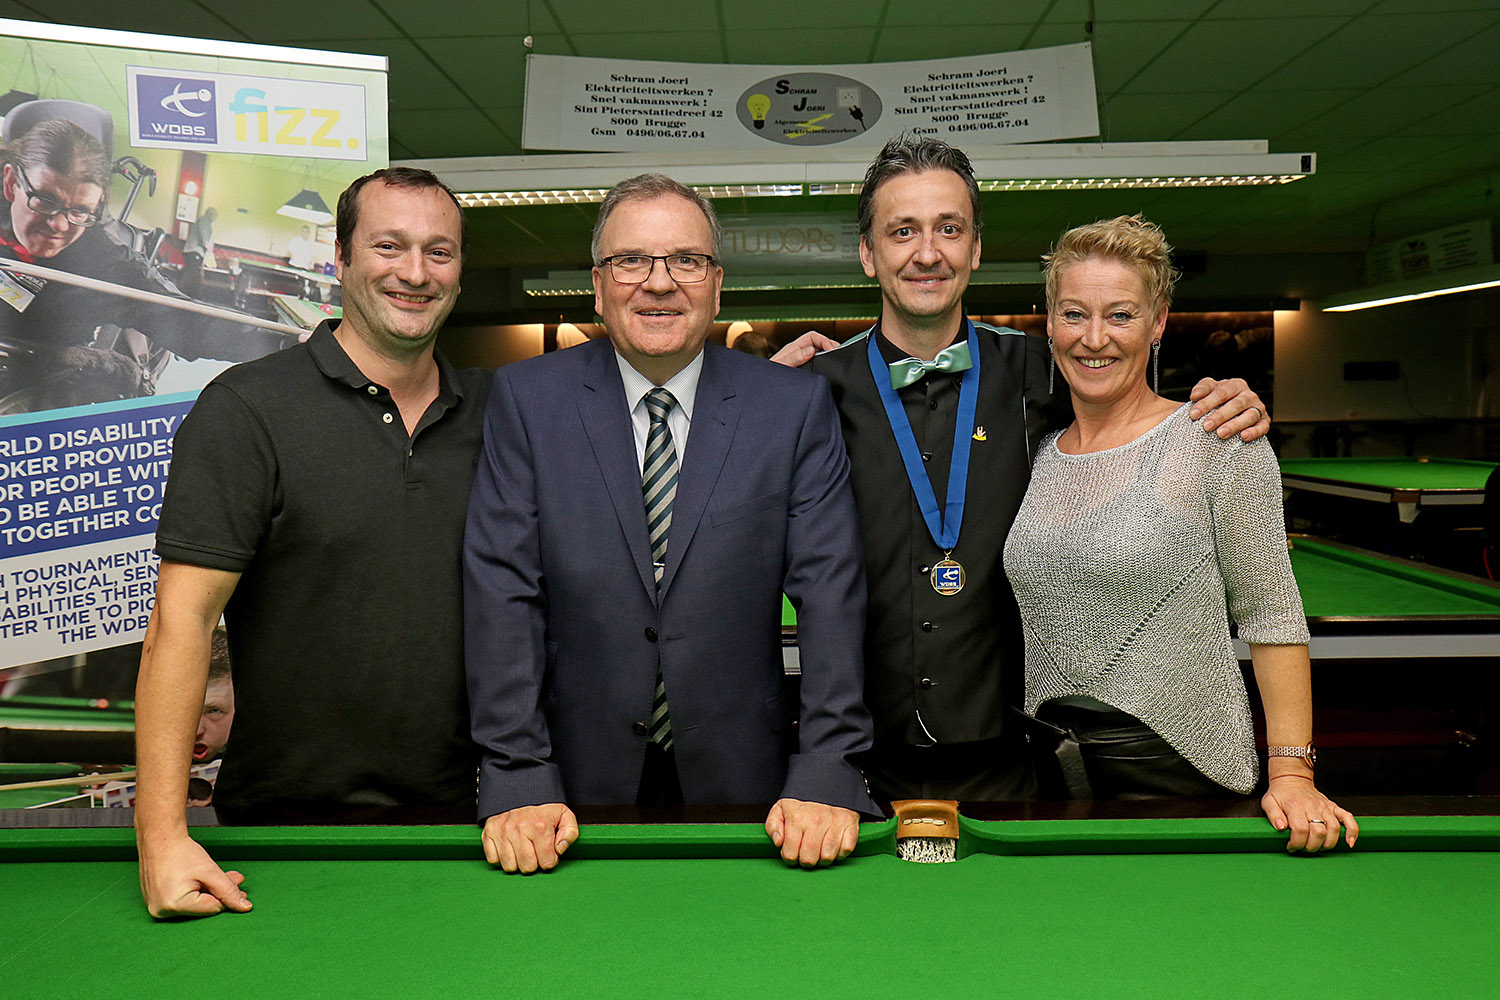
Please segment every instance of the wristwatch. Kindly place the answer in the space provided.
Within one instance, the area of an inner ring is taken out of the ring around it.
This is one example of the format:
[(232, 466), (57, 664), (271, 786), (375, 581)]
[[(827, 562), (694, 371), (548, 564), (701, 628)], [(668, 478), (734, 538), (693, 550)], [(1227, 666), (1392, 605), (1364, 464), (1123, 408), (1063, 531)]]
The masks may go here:
[(1302, 758), (1310, 769), (1315, 769), (1316, 763), (1316, 748), (1311, 740), (1304, 746), (1268, 746), (1267, 751), (1268, 757), (1281, 757)]

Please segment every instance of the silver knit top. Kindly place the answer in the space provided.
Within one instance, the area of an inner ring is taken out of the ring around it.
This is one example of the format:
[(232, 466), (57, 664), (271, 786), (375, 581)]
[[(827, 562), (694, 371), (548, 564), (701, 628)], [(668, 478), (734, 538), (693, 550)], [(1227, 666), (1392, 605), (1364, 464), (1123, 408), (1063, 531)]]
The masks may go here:
[(1234, 791), (1249, 792), (1259, 773), (1249, 704), (1229, 632), (1231, 618), (1247, 643), (1306, 644), (1310, 638), (1286, 548), (1278, 464), (1268, 441), (1221, 440), (1193, 423), (1186, 403), (1160, 424), (1126, 445), (1090, 454), (1068, 455), (1058, 450), (1054, 433), (1040, 447), (1031, 482), (1005, 546), (1005, 567), (1018, 599), (1024, 625), (1026, 661), (1025, 706), (1029, 714), (1049, 699), (1085, 694), (1141, 719), (1207, 776)]

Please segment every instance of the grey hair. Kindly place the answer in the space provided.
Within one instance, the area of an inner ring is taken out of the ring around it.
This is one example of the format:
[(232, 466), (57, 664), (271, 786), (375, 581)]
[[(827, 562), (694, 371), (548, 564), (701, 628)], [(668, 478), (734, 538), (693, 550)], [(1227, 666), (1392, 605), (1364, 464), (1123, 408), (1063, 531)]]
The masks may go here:
[(651, 199), (665, 195), (676, 195), (694, 204), (703, 214), (710, 228), (712, 256), (718, 261), (722, 234), (722, 228), (709, 201), (693, 189), (660, 173), (645, 173), (621, 181), (610, 190), (600, 207), (591, 240), (591, 259), (596, 265), (601, 258), (603, 228), (612, 213), (622, 202), (640, 199)]
[(982, 228), (980, 194), (969, 158), (960, 150), (938, 139), (921, 137), (905, 132), (890, 140), (882, 149), (866, 173), (858, 204), (859, 233), (862, 239), (868, 240), (873, 228), (873, 198), (879, 185), (892, 177), (907, 173), (918, 173), (930, 170), (951, 170), (965, 182), (970, 195), (975, 236), (979, 235)]

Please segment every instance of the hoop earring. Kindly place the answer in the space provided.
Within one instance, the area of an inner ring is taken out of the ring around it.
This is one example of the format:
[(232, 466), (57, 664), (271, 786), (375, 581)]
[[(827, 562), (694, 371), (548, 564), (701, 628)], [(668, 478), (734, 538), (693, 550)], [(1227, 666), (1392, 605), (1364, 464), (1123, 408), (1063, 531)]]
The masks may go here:
[(1159, 357), (1160, 339), (1152, 342), (1152, 366), (1153, 378), (1152, 383), (1153, 393), (1160, 395), (1159, 388)]
[(1049, 364), (1048, 392), (1050, 396), (1054, 390), (1055, 366), (1055, 357), (1052, 350), (1053, 344), (1053, 339), (1050, 335), (1047, 339)]

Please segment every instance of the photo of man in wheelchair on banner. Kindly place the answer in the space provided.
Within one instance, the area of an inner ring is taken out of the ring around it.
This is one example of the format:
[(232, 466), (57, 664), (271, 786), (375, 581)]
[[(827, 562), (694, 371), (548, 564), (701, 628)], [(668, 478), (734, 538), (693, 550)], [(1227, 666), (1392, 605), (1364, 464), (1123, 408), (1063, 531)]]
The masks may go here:
[[(3, 172), (0, 209), (0, 415), (155, 395), (163, 371), (172, 357), (234, 362), (253, 359), (299, 341), (304, 331), (185, 294), (180, 285), (200, 290), (202, 255), (176, 268), (166, 260), (173, 240), (160, 226), (145, 231), (125, 221), (143, 188), (148, 199), (156, 195), (157, 172), (132, 155), (114, 156), (114, 119), (96, 105), (66, 100), (44, 100), (13, 92), (0, 98), (0, 168)], [(109, 204), (111, 181), (116, 174), (131, 186), (116, 215)]]

